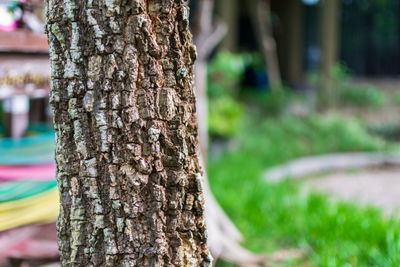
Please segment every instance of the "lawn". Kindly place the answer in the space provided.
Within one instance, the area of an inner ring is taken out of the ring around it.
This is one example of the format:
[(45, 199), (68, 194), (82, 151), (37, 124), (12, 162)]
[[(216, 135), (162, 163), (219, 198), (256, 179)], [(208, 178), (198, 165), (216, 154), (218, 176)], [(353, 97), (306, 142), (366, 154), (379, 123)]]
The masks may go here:
[[(228, 151), (218, 158), (210, 158), (208, 169), (212, 190), (219, 202), (245, 236), (244, 245), (253, 251), (267, 253), (286, 248), (297, 248), (304, 251), (306, 258), (300, 262), (286, 262), (286, 266), (400, 266), (400, 222), (394, 219), (384, 217), (379, 210), (372, 208), (362, 208), (350, 203), (329, 201), (327, 197), (314, 193), (304, 193), (296, 183), (287, 181), (277, 184), (269, 184), (261, 179), (261, 174), (265, 169), (301, 156), (350, 151), (378, 151), (397, 150), (397, 146), (369, 134), (363, 124), (354, 120), (345, 120), (339, 116), (323, 117), (317, 115), (307, 118), (284, 117), (254, 120), (261, 117), (248, 114), (238, 137), (240, 148)], [(218, 266), (232, 266), (226, 263), (219, 263)]]

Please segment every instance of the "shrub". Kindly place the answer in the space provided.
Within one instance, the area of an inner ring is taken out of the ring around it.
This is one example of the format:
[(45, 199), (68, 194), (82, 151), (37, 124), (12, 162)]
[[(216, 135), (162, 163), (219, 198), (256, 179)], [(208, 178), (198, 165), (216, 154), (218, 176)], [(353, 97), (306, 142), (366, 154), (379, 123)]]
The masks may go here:
[(372, 86), (356, 86), (348, 84), (340, 88), (339, 99), (344, 103), (351, 105), (359, 106), (364, 107), (382, 107), (387, 103), (387, 99), (385, 94), (379, 89)]
[(233, 136), (238, 133), (243, 116), (244, 112), (244, 108), (242, 104), (239, 103), (232, 98), (228, 96), (223, 96), (216, 99), (211, 100), (209, 104), (210, 105), (209, 112), (208, 123), (209, 131), (210, 135), (218, 137), (223, 137), (228, 138)]
[(238, 86), (243, 76), (247, 58), (245, 54), (234, 54), (227, 52), (222, 52), (217, 54), (215, 58), (208, 64), (208, 75), (207, 92), (209, 104), (208, 124), (210, 135), (225, 138), (231, 138), (237, 133), (244, 114), (244, 106), (237, 100), (238, 90)]

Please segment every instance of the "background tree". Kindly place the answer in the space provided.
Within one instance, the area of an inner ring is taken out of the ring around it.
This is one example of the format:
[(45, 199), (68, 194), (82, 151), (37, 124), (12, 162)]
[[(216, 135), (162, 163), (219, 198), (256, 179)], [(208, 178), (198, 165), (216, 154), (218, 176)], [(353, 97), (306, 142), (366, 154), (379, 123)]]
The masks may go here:
[[(199, 128), (200, 160), (204, 169), (206, 169), (206, 165), (208, 152), (208, 118), (207, 87), (207, 61), (210, 55), (226, 34), (228, 30), (224, 22), (214, 18), (213, 14), (214, 4), (214, 0), (197, 0), (195, 19), (192, 26), (194, 35), (194, 42), (197, 48), (198, 55), (195, 66), (195, 83), (197, 115)], [(265, 257), (261, 255), (256, 255), (240, 246), (240, 241), (242, 241), (242, 235), (228, 217), (215, 199), (209, 187), (207, 175), (205, 175), (205, 185), (204, 189), (206, 208), (206, 220), (209, 233), (209, 247), (214, 257), (223, 259), (230, 262), (238, 264), (257, 264), (265, 262)]]
[(57, 176), (60, 192), (61, 205), (58, 223), (59, 249), (62, 266), (209, 266), (211, 261), (207, 247), (203, 211), (202, 179), (197, 154), (197, 128), (193, 87), (193, 63), (197, 55), (188, 28), (188, 9), (182, 0), (121, 0), (87, 1), (69, 0), (63, 1), (47, 0), (47, 31), (49, 39), (52, 70), (51, 91), (51, 102), (54, 112), (54, 125), (56, 132), (56, 148)]
[(271, 15), (270, 0), (255, 0), (247, 2), (251, 6), (251, 10), (257, 15), (251, 15), (253, 25), (256, 32), (256, 38), (259, 44), (261, 52), (262, 52), (264, 57), (264, 61), (266, 65), (266, 73), (268, 77), (270, 85), (273, 89), (281, 85), (281, 79), (280, 70), (276, 46), (276, 42), (273, 33), (272, 21)]

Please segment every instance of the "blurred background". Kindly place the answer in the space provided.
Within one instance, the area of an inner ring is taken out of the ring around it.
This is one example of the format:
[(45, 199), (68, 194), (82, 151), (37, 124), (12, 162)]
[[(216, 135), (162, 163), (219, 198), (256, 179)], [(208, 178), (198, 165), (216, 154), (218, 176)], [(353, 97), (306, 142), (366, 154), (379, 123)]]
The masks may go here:
[[(212, 194), (230, 219), (242, 235), (242, 246), (256, 254), (264, 255), (270, 266), (400, 266), (400, 223), (398, 211), (400, 200), (400, 1), (393, 0), (190, 0), (191, 27), (198, 54), (195, 72), (201, 151), (206, 167)], [(54, 138), (48, 101), (50, 70), (47, 39), (43, 32), (45, 13), (42, 0), (0, 0), (0, 266), (57, 266), (57, 247), (55, 229), (58, 207), (57, 185), (55, 179)], [(245, 263), (234, 258), (235, 250), (228, 246), (216, 254), (216, 266), (252, 266), (257, 263), (252, 254)], [(216, 242), (213, 246), (223, 246)]]

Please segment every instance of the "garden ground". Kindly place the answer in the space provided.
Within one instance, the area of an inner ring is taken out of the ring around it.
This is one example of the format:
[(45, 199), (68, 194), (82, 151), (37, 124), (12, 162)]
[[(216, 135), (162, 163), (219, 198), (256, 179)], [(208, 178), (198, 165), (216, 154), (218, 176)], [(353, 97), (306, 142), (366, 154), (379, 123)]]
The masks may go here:
[(355, 170), (348, 172), (338, 172), (306, 180), (303, 185), (306, 188), (310, 190), (315, 190), (326, 193), (334, 199), (337, 199), (355, 202), (361, 205), (375, 206), (382, 209), (386, 215), (396, 215), (396, 213), (400, 207), (400, 200), (399, 196), (400, 188), (400, 168), (382, 168), (378, 169)]
[[(224, 152), (219, 158), (211, 158), (208, 170), (212, 189), (218, 200), (245, 236), (245, 245), (254, 251), (273, 254), (271, 253), (288, 249), (301, 250), (305, 257), (285, 260), (284, 266), (398, 266), (400, 262), (400, 222), (394, 218), (384, 216), (380, 209), (360, 206), (351, 202), (333, 201), (320, 193), (302, 191), (298, 183), (287, 181), (276, 184), (270, 184), (262, 180), (261, 174), (266, 169), (302, 156), (339, 152), (370, 151), (397, 151), (397, 146), (369, 133), (366, 126), (358, 120), (346, 119), (340, 116), (325, 116), (313, 115), (306, 118), (286, 116), (261, 120), (259, 116), (247, 114), (242, 130), (238, 137), (239, 149)], [(219, 263), (220, 266), (230, 266), (224, 263)]]

